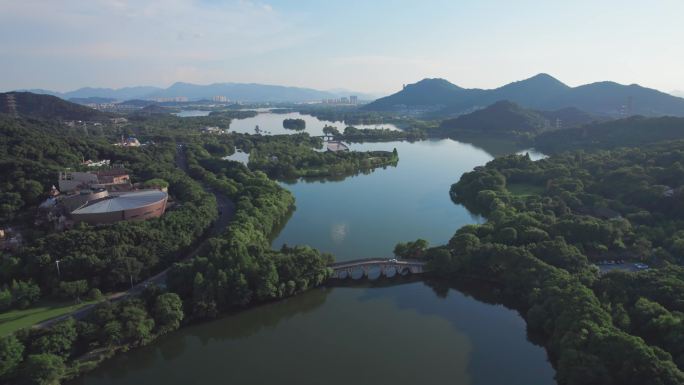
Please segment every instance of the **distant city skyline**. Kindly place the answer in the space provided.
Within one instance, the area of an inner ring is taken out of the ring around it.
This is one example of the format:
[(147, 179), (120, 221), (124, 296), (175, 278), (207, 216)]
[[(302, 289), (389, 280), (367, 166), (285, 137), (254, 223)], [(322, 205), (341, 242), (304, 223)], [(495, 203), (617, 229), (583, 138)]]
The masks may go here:
[(436, 76), (466, 88), (491, 88), (546, 72), (571, 86), (607, 80), (625, 84), (635, 83), (666, 92), (684, 89), (684, 52), (681, 48), (684, 2), (672, 0), (645, 2), (630, 0), (556, 2), (524, 1), (369, 1), (354, 0), (323, 2), (308, 0), (293, 1), (147, 0), (101, 0), (79, 1), (0, 0), (0, 47), (3, 75), (0, 79), (0, 90), (40, 88), (61, 92), (87, 87), (169, 86), (177, 81), (201, 84), (232, 82), (271, 84), (329, 90), (340, 89), (380, 95), (399, 91), (403, 85)]

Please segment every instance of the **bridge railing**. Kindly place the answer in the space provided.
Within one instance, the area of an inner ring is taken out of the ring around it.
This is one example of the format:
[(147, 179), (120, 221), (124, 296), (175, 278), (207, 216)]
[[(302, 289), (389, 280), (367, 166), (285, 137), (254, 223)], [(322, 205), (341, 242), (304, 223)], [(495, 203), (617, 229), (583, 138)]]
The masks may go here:
[(344, 267), (365, 265), (372, 264), (388, 263), (407, 264), (418, 264), (423, 265), (427, 263), (424, 261), (412, 259), (397, 259), (394, 261), (390, 261), (390, 258), (367, 258), (365, 259), (360, 259), (347, 261), (343, 261), (334, 263), (328, 265), (328, 267), (334, 268), (339, 267)]

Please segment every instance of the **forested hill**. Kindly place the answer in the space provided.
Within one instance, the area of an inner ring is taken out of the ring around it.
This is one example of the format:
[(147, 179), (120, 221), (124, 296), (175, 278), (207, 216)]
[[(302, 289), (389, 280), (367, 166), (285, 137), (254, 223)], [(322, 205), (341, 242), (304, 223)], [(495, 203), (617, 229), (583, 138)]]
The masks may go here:
[(442, 130), (446, 133), (453, 134), (461, 133), (521, 135), (529, 133), (535, 134), (545, 130), (548, 125), (548, 120), (531, 110), (527, 110), (514, 103), (507, 101), (500, 101), (488, 107), (453, 119), (445, 120), (441, 125)]
[(609, 118), (592, 114), (574, 107), (568, 107), (557, 110), (549, 111), (535, 111), (550, 121), (552, 125), (557, 125), (561, 128), (568, 128), (581, 126), (590, 123), (598, 123), (603, 121), (612, 120)]
[(622, 147), (641, 146), (646, 144), (680, 139), (684, 139), (684, 118), (669, 117), (651, 118), (637, 116), (629, 118), (601, 123), (591, 124), (581, 127), (542, 133), (535, 138), (535, 148), (546, 153), (552, 153), (569, 150), (582, 149), (589, 150)]
[(61, 120), (75, 120), (96, 121), (109, 119), (110, 115), (97, 110), (67, 101), (51, 95), (36, 94), (28, 92), (10, 92), (0, 94), (0, 113), (40, 119)]
[[(499, 300), (516, 308), (527, 321), (528, 330), (545, 346), (554, 365), (558, 384), (677, 385), (684, 383), (684, 328), (682, 293), (684, 289), (684, 235), (681, 230), (684, 211), (684, 141), (671, 141), (637, 148), (625, 148), (589, 153), (565, 153), (537, 161), (520, 155), (498, 158), (464, 175), (450, 190), (451, 199), (487, 216), (487, 224), (462, 226), (443, 250), (428, 252), (433, 272), (458, 282), (464, 276), (484, 279), (496, 284)], [(616, 271), (600, 274), (595, 262), (623, 258), (632, 262), (648, 263), (650, 268), (634, 272)]]
[(684, 98), (677, 97), (655, 90), (635, 85), (623, 85), (612, 82), (599, 82), (571, 88), (548, 74), (539, 74), (531, 78), (508, 84), (498, 88), (489, 90), (477, 89), (464, 89), (443, 79), (426, 79), (412, 85), (408, 85), (402, 90), (392, 95), (379, 99), (363, 108), (370, 111), (399, 111), (436, 116), (455, 116), (493, 103), (499, 100), (509, 100), (527, 108), (542, 110), (555, 110), (572, 107), (594, 114), (616, 117), (626, 114), (637, 114), (647, 116), (684, 116)]
[(441, 134), (452, 136), (457, 136), (461, 134), (491, 135), (513, 137), (533, 136), (539, 133), (559, 128), (586, 124), (597, 119), (594, 115), (572, 108), (555, 111), (535, 111), (526, 109), (515, 103), (505, 100), (497, 102), (486, 108), (456, 118), (443, 121), (440, 127)]

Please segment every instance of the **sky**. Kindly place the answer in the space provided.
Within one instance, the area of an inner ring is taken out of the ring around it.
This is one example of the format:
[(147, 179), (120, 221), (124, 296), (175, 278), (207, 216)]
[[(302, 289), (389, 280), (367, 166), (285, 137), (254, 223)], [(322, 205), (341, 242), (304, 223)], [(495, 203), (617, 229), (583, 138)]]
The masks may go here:
[(40, 88), (64, 92), (85, 86), (114, 88), (142, 85), (166, 87), (178, 81), (206, 84), (218, 82), (249, 82), (386, 94), (426, 77), (440, 77), (464, 87), (493, 88), (545, 72), (572, 86), (605, 80), (628, 84), (636, 83), (668, 92), (684, 88), (684, 1), (680, 0), (447, 0), (345, 0), (269, 0), (259, 1), (237, 0), (0, 0), (0, 90)]

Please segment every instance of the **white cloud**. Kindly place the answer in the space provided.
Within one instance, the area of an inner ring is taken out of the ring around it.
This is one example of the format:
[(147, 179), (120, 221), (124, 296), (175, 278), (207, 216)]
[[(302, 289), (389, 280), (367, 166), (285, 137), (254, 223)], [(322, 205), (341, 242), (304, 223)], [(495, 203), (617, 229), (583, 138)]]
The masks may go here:
[(215, 67), (219, 64), (288, 48), (308, 40), (311, 35), (302, 30), (287, 16), (265, 3), (246, 1), (143, 0), (134, 1), (116, 0), (98, 0), (82, 1), (70, 0), (45, 2), (36, 0), (6, 1), (0, 0), (0, 36), (20, 36), (20, 39), (0, 39), (0, 55), (29, 60), (71, 60), (91, 64), (94, 72), (105, 61), (116, 60), (121, 66), (151, 74), (151, 82), (158, 81), (154, 72), (187, 74), (187, 77), (174, 80), (198, 81), (197, 71), (186, 71), (190, 68)]

